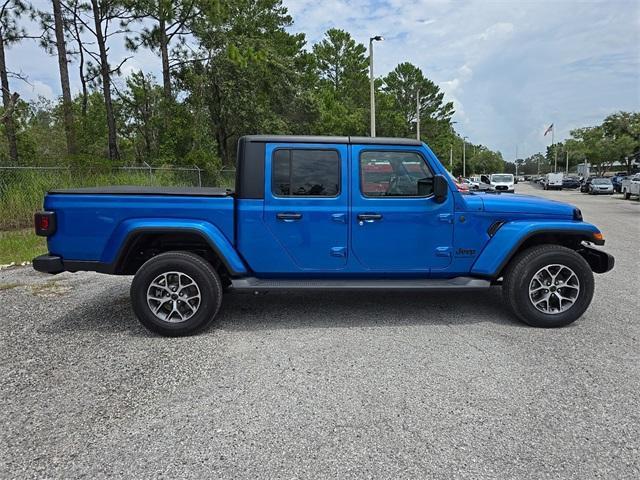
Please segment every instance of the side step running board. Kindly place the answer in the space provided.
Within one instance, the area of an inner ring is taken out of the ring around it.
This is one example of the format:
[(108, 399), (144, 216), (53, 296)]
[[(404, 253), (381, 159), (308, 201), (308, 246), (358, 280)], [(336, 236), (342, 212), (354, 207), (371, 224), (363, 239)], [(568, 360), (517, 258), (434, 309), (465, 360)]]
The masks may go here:
[(445, 290), (468, 289), (483, 289), (491, 286), (491, 282), (487, 280), (469, 277), (458, 277), (450, 279), (316, 279), (312, 280), (296, 279), (260, 279), (252, 277), (237, 279), (232, 279), (232, 289), (237, 290), (262, 291), (271, 290), (312, 290), (316, 289), (323, 290)]

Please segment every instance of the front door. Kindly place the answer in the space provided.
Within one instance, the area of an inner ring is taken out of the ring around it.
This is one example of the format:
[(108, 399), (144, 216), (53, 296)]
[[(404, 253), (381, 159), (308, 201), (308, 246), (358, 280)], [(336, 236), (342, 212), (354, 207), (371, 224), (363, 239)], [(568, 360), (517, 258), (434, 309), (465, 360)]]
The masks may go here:
[(427, 273), (431, 270), (442, 270), (451, 263), (453, 235), (453, 199), (450, 194), (443, 203), (437, 203), (432, 194), (420, 196), (418, 192), (418, 180), (433, 178), (434, 170), (429, 166), (422, 150), (415, 147), (388, 147), (373, 145), (352, 145), (351, 150), (351, 165), (352, 215), (351, 220), (352, 242), (351, 248), (355, 258), (366, 269), (388, 273)]
[(347, 263), (348, 245), (348, 220), (347, 145), (318, 145), (267, 145), (266, 152), (266, 172), (271, 172), (270, 178), (266, 175), (264, 214), (265, 223), (283, 249), (283, 254), (288, 255), (300, 271), (330, 272), (345, 268)]

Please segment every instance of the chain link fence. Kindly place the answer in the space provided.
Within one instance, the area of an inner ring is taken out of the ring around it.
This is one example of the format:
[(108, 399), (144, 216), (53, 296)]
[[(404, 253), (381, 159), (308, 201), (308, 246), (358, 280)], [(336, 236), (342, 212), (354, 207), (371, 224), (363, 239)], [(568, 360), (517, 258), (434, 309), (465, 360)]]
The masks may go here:
[(217, 186), (234, 189), (235, 180), (235, 169), (210, 170), (197, 167), (168, 166), (154, 167), (144, 163), (140, 166), (126, 166), (109, 168), (99, 167), (85, 167), (81, 168), (62, 166), (10, 166), (0, 167), (0, 230), (12, 230), (31, 227), (32, 223), (32, 216), (35, 211), (42, 208), (43, 195), (50, 189), (115, 185), (158, 186), (181, 186), (204, 187)]

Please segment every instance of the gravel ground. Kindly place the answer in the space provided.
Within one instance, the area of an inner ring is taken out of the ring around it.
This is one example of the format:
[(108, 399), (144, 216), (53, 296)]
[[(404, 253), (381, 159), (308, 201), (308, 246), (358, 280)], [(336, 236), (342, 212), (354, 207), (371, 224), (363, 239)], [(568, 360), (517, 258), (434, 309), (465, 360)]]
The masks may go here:
[(556, 330), (533, 329), (516, 322), (503, 307), (499, 292), (459, 294), (391, 293), (309, 293), (226, 296), (217, 325), (196, 337), (173, 339), (151, 335), (135, 320), (127, 298), (130, 279), (86, 273), (45, 276), (26, 267), (0, 271), (1, 420), (0, 478), (142, 477), (289, 478), (634, 478), (640, 478), (640, 203), (607, 197), (591, 197), (572, 192), (547, 192), (519, 183), (517, 191), (570, 201), (582, 208), (585, 219), (600, 226), (618, 263), (613, 271), (596, 277), (595, 300), (583, 318), (569, 327)]

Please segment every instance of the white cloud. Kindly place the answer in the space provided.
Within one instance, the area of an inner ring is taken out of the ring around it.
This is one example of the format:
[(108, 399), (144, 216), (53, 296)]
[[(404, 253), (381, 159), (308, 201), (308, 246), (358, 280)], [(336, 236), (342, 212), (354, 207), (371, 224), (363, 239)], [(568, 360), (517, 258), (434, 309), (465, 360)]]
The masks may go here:
[(56, 96), (51, 86), (39, 80), (36, 80), (28, 83), (21, 81), (14, 81), (15, 85), (14, 90), (18, 92), (22, 100), (28, 101), (38, 99), (40, 96), (50, 100), (55, 98)]

